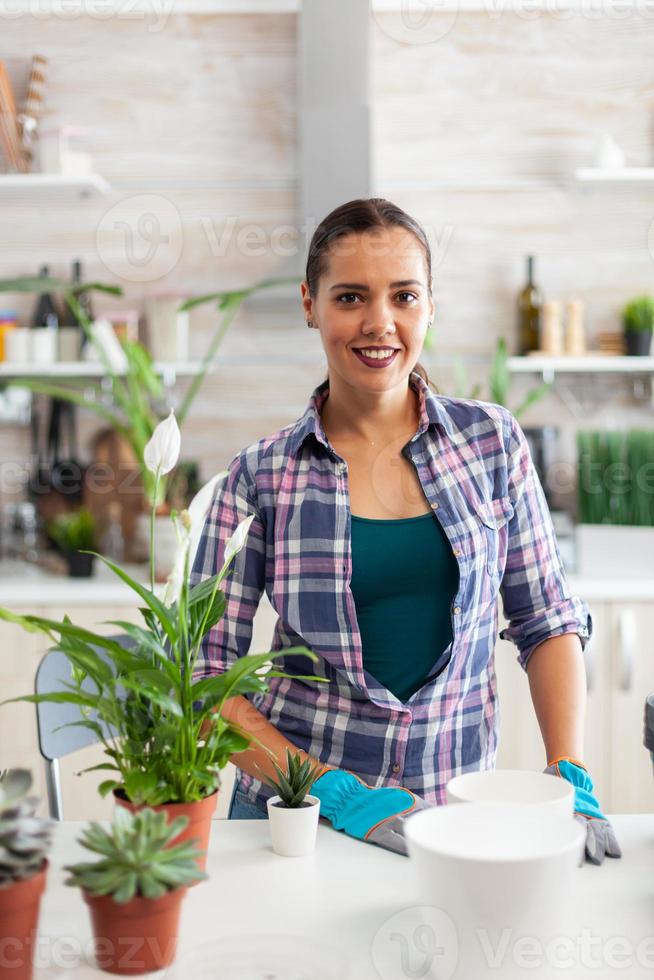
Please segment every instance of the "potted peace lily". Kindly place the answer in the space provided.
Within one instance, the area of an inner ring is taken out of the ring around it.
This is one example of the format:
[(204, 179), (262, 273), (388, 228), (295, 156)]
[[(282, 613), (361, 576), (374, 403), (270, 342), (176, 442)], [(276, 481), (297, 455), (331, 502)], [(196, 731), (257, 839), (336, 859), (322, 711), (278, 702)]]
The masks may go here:
[[(181, 814), (190, 818), (180, 840), (199, 838), (201, 851), (206, 852), (212, 815), (216, 807), (221, 771), (233, 755), (246, 749), (255, 738), (221, 716), (225, 701), (237, 695), (267, 692), (269, 678), (291, 676), (273, 668), (262, 674), (269, 662), (289, 654), (304, 654), (315, 662), (318, 656), (304, 645), (242, 657), (221, 675), (194, 679), (194, 669), (204, 635), (223, 617), (227, 601), (220, 585), (245, 542), (254, 513), (241, 521), (226, 545), (221, 571), (190, 587), (190, 542), (203, 524), (217, 477), (195, 497), (188, 511), (171, 515), (180, 538), (178, 557), (162, 598), (155, 587), (155, 503), (151, 508), (150, 588), (140, 583), (107, 557), (97, 555), (111, 571), (137, 594), (142, 603), (142, 626), (116, 619), (110, 622), (125, 633), (131, 646), (72, 623), (66, 615), (61, 622), (35, 615), (19, 615), (0, 606), (0, 619), (18, 624), (30, 632), (42, 632), (67, 656), (72, 675), (62, 690), (7, 699), (13, 701), (73, 703), (80, 708), (79, 724), (91, 730), (103, 745), (107, 761), (89, 768), (107, 770), (112, 775), (98, 786), (102, 795), (113, 792), (116, 803), (132, 810), (147, 806), (165, 810), (172, 820)], [(173, 411), (156, 429), (144, 452), (146, 466), (152, 471), (155, 501), (158, 481), (176, 465), (181, 439)], [(299, 677), (327, 682), (325, 677)]]
[(320, 806), (320, 798), (309, 795), (310, 788), (320, 775), (323, 769), (320, 764), (312, 765), (307, 758), (303, 763), (299, 753), (293, 754), (286, 749), (286, 771), (282, 770), (273, 759), (272, 762), (277, 774), (277, 780), (261, 775), (265, 782), (276, 790), (276, 794), (268, 799), (267, 805), (273, 849), (278, 854), (284, 856), (303, 856), (313, 851), (315, 846)]
[(14, 769), (0, 774), (0, 939), (11, 940), (4, 952), (6, 971), (0, 967), (0, 974), (20, 980), (30, 980), (33, 970), (34, 937), (37, 930), (41, 898), (45, 887), (48, 869), (47, 854), (50, 848), (53, 822), (35, 816), (38, 798), (27, 795), (32, 785), (32, 776), (28, 770)]
[(64, 866), (70, 875), (64, 884), (80, 888), (91, 915), (96, 963), (99, 968), (116, 974), (133, 975), (161, 969), (172, 962), (176, 953), (181, 905), (188, 886), (207, 877), (197, 866), (198, 851), (192, 842), (182, 840), (182, 832), (187, 822), (185, 816), (168, 823), (165, 815), (148, 808), (133, 814), (119, 807), (109, 828), (93, 821), (83, 832), (78, 843), (100, 857), (97, 861)]

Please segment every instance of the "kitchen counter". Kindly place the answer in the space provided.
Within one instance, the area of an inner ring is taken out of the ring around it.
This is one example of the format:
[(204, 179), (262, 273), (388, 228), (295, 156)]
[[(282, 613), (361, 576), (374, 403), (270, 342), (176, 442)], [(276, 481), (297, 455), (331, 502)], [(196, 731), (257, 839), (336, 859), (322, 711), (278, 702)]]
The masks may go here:
[[(96, 560), (94, 575), (87, 579), (75, 579), (48, 571), (36, 565), (21, 561), (1, 560), (0, 565), (0, 604), (11, 608), (62, 604), (87, 605), (113, 604), (131, 600), (135, 605), (138, 601), (133, 592), (101, 562)], [(654, 575), (650, 578), (635, 577), (631, 578), (575, 576), (569, 573), (568, 578), (571, 589), (587, 601), (654, 601)], [(149, 567), (145, 565), (126, 565), (125, 570), (137, 580), (144, 584), (149, 584)]]
[[(214, 976), (223, 980), (405, 980), (409, 977), (426, 977), (425, 956), (431, 956), (438, 980), (472, 980), (456, 970), (456, 941), (448, 933), (425, 935), (411, 860), (353, 839), (320, 823), (315, 853), (303, 858), (283, 858), (272, 853), (267, 821), (213, 821), (207, 865), (208, 880), (190, 889), (184, 901), (177, 961), (165, 973), (166, 980), (201, 980)], [(561, 946), (545, 947), (539, 960), (531, 943), (523, 976), (540, 980), (620, 977), (634, 980), (654, 975), (654, 815), (620, 815), (611, 817), (623, 850), (623, 859), (607, 859), (601, 867), (583, 863), (576, 876), (575, 915)], [(63, 885), (62, 865), (90, 857), (75, 841), (84, 824), (67, 821), (57, 826), (47, 889), (43, 899), (35, 980), (64, 976), (70, 980), (102, 976), (84, 957), (91, 937), (89, 915), (78, 890)], [(473, 978), (507, 976), (500, 963)], [(516, 935), (505, 948), (505, 966), (518, 951)]]

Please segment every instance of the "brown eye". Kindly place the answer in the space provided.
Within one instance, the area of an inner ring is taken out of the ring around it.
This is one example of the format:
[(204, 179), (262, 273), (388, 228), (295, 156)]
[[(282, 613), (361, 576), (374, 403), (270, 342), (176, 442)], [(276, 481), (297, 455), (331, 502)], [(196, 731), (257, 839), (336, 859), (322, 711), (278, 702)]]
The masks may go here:
[[(337, 298), (337, 302), (339, 302), (345, 297), (355, 297), (358, 295), (355, 293), (346, 293), (344, 294), (340, 294)], [(353, 305), (350, 303), (345, 303), (341, 305)]]
[(398, 293), (398, 297), (406, 296), (410, 296), (411, 297), (415, 300), (417, 300), (417, 296), (411, 292), (405, 291), (404, 291), (399, 294)]

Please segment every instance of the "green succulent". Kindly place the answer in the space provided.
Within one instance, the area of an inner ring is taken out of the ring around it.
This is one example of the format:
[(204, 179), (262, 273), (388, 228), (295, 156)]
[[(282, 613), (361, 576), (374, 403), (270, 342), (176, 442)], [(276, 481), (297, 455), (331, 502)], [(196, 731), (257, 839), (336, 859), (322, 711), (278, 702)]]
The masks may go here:
[(208, 877), (199, 868), (196, 859), (202, 855), (194, 840), (169, 846), (189, 822), (187, 816), (181, 816), (169, 823), (166, 812), (147, 808), (134, 812), (118, 805), (113, 821), (108, 829), (96, 822), (92, 822), (77, 841), (85, 848), (102, 856), (97, 862), (84, 862), (63, 867), (71, 874), (64, 884), (79, 887), (96, 896), (110, 895), (118, 903), (125, 903), (138, 896), (156, 900), (170, 891)]
[(623, 327), (625, 331), (632, 332), (641, 332), (652, 331), (654, 328), (654, 297), (649, 295), (644, 295), (629, 302), (624, 308), (622, 312)]
[(35, 812), (39, 801), (37, 797), (27, 796), (32, 784), (32, 775), (28, 769), (11, 769), (0, 773), (0, 887), (32, 877), (40, 871), (51, 844), (53, 822), (36, 816)]
[(272, 760), (279, 780), (266, 777), (267, 784), (274, 788), (284, 804), (290, 808), (297, 808), (301, 806), (313, 783), (317, 780), (323, 767), (319, 764), (312, 765), (308, 758), (303, 763), (300, 753), (292, 754), (288, 748), (286, 751), (287, 765), (285, 772)]

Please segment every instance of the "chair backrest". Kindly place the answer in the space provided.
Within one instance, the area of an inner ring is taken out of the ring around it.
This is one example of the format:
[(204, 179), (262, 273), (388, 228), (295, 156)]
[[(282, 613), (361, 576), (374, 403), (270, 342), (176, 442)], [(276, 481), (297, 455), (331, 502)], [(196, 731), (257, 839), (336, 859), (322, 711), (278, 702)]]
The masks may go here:
[[(67, 703), (41, 702), (36, 704), (39, 747), (42, 756), (49, 761), (59, 759), (98, 741), (96, 734), (88, 728), (80, 725), (70, 725), (80, 719), (79, 705)], [(37, 669), (35, 681), (35, 694), (66, 690), (65, 684), (71, 682), (71, 667), (65, 655), (59, 648), (53, 648), (44, 655)], [(125, 634), (110, 637), (127, 649), (134, 647), (134, 640)], [(87, 677), (82, 684), (82, 689), (95, 693), (96, 689), (92, 681)], [(103, 647), (93, 647), (100, 658), (110, 663), (109, 656)], [(89, 712), (89, 718), (99, 722), (94, 712)]]

